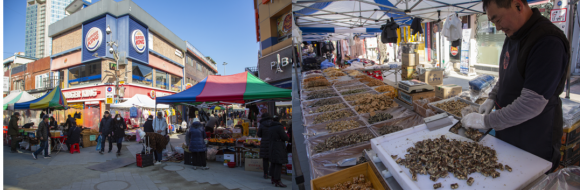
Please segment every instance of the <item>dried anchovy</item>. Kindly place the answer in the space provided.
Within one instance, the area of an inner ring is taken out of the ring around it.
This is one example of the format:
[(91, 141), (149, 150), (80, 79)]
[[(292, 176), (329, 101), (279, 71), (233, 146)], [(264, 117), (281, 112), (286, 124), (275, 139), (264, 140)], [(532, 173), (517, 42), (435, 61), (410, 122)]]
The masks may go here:
[(308, 88), (322, 86), (329, 86), (331, 85), (329, 81), (325, 79), (319, 79), (311, 81), (305, 83), (304, 88)]
[(318, 86), (320, 87), (315, 87), (305, 88), (304, 90), (308, 91), (312, 91), (325, 90), (329, 90), (330, 88), (330, 86)]
[(455, 100), (451, 101), (449, 101), (442, 103), (435, 104), (435, 107), (437, 107), (447, 112), (456, 116), (461, 117), (461, 110), (465, 107), (470, 106), (466, 103), (461, 101)]
[(505, 169), (510, 172), (512, 172), (512, 168), (510, 166), (506, 165), (505, 164)]
[(380, 127), (377, 131), (380, 135), (384, 135), (399, 131), (405, 129), (401, 126), (384, 126)]
[[(474, 142), (458, 141), (454, 139), (450, 140), (443, 135), (439, 138), (425, 140), (414, 143), (414, 146), (407, 149), (408, 154), (405, 155), (405, 159), (397, 159), (397, 163), (406, 167), (413, 173), (425, 175), (430, 175), (431, 180), (435, 181), (439, 178), (447, 177), (448, 173), (452, 173), (455, 177), (461, 180), (469, 180), (468, 175), (478, 172), (485, 176), (489, 176), (496, 178), (501, 175), (496, 169), (498, 168), (497, 155), (496, 151), (490, 148)], [(453, 185), (457, 188), (459, 185)], [(508, 167), (505, 168), (509, 171)]]
[[(346, 108), (346, 105), (342, 103), (338, 104), (326, 105), (318, 107), (314, 112), (315, 113), (325, 112), (338, 110)], [(309, 112), (312, 113), (312, 111)]]
[(319, 115), (315, 116), (314, 120), (314, 124), (321, 123), (329, 121), (336, 120), (342, 118), (354, 116), (354, 114), (352, 111), (348, 110), (339, 110), (341, 111), (327, 112), (323, 113)]
[(462, 123), (459, 122), (459, 124), (455, 125), (451, 128), (450, 129), (449, 131), (453, 133), (458, 134), (459, 129), (462, 128)]
[(314, 99), (326, 98), (328, 97), (339, 96), (332, 90), (324, 90), (322, 91), (315, 91), (309, 94), (307, 98), (306, 98), (307, 100)]
[(365, 97), (372, 96), (370, 95), (375, 95), (377, 94), (369, 93), (363, 93), (365, 94), (360, 94), (347, 96), (343, 97), (346, 101), (356, 101)]
[(338, 121), (327, 124), (326, 129), (329, 130), (330, 133), (333, 133), (347, 130), (352, 129), (359, 128), (360, 126), (360, 125), (357, 121), (353, 120), (350, 120), (346, 121)]
[(320, 190), (374, 190), (373, 186), (371, 182), (366, 180), (365, 176), (363, 174), (359, 174), (361, 175), (351, 178), (353, 179), (342, 183), (335, 184), (334, 186), (324, 187), (320, 188)]
[(335, 86), (337, 87), (350, 85), (358, 83), (358, 81), (354, 80), (350, 80), (346, 81), (343, 81), (335, 82), (334, 85)]
[(321, 79), (325, 79), (325, 77), (321, 76), (317, 76), (313, 77), (304, 79), (305, 84), (307, 82), (316, 80)]
[(467, 184), (470, 186), (472, 186), (473, 182), (474, 184), (474, 179), (475, 178), (471, 177), (467, 180)]
[(435, 189), (442, 188), (442, 184), (441, 183), (437, 183), (433, 185), (434, 190)]
[(358, 81), (363, 82), (368, 82), (367, 85), (368, 86), (372, 86), (370, 87), (375, 86), (383, 85), (386, 84), (381, 81), (377, 79), (370, 77), (365, 77), (367, 78), (363, 78)]
[(393, 118), (393, 116), (391, 114), (382, 112), (381, 113), (377, 113), (373, 115), (372, 111), (371, 113), (371, 117), (368, 120), (369, 123), (371, 124), (382, 121), (388, 120)]
[(371, 134), (367, 133), (355, 133), (351, 134), (347, 134), (334, 136), (327, 138), (324, 143), (321, 143), (315, 146), (314, 149), (315, 152), (323, 152), (346, 146), (360, 143), (370, 141), (370, 139), (374, 138), (375, 137)]
[(377, 91), (382, 93), (383, 92), (393, 92), (395, 91), (394, 87), (387, 85), (384, 85), (380, 86), (374, 89)]
[(356, 165), (361, 164), (367, 162), (366, 158), (364, 156), (360, 156), (362, 157), (357, 158)]
[(355, 100), (354, 105), (358, 105), (354, 109), (359, 113), (367, 113), (382, 110), (386, 110), (386, 109), (394, 106), (394, 102), (391, 98), (386, 95), (382, 94), (376, 94), (372, 95), (368, 95), (370, 96), (362, 95), (359, 96), (363, 96), (359, 99)]
[(339, 70), (334, 70), (336, 71), (331, 71), (327, 73), (327, 76), (332, 77), (344, 76), (347, 75), (343, 72)]
[(338, 91), (351, 90), (365, 88), (359, 85), (354, 85), (352, 86), (341, 87), (337, 88)]
[[(482, 97), (484, 98), (479, 98), (475, 103), (479, 105), (480, 105), (485, 102), (488, 98), (486, 97)], [(470, 98), (468, 97), (461, 97), (464, 99), (470, 101)]]
[[(484, 133), (483, 133), (476, 129), (471, 128), (467, 128), (465, 133), (467, 136), (469, 138), (475, 141), (478, 141), (482, 137)], [(503, 168), (502, 169), (503, 171)]]
[(335, 99), (325, 99), (319, 100), (309, 106), (310, 107), (315, 107), (327, 105), (336, 104), (342, 102), (340, 99), (333, 98)]
[(354, 94), (367, 91), (367, 89), (363, 89), (365, 88), (361, 89), (358, 89), (352, 90), (341, 92), (342, 95), (347, 95)]
[(460, 186), (456, 183), (452, 184), (451, 185), (451, 189), (456, 189)]

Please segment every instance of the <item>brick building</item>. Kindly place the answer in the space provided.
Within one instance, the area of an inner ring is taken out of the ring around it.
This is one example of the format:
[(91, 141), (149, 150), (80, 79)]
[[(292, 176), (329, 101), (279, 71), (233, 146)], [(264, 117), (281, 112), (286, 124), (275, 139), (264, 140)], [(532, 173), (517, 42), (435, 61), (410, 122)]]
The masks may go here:
[(209, 60), (200, 52), (192, 45), (186, 41), (187, 49), (186, 55), (185, 74), (184, 80), (186, 85), (191, 85), (191, 86), (196, 84), (210, 75), (214, 75), (218, 72), (217, 70), (217, 66)]
[[(27, 67), (26, 66), (22, 67), (18, 67), (21, 66), (34, 61), (37, 60), (36, 58), (28, 57), (23, 54), (25, 53), (16, 53), (15, 55), (7, 58), (3, 60), (4, 75), (2, 76), (6, 77), (4, 81), (6, 83), (8, 83), (9, 87), (8, 91), (3, 91), (3, 96), (4, 98), (7, 94), (8, 96), (9, 91), (16, 90), (24, 90), (24, 85), (25, 83), (24, 78), (20, 79), (22, 81), (16, 81), (12, 79), (12, 73), (18, 74), (16, 75), (19, 76), (23, 75)], [(12, 69), (17, 67), (19, 68), (15, 70)], [(19, 85), (14, 85), (14, 83), (16, 83)], [(18, 89), (17, 89), (13, 87), (18, 87)]]

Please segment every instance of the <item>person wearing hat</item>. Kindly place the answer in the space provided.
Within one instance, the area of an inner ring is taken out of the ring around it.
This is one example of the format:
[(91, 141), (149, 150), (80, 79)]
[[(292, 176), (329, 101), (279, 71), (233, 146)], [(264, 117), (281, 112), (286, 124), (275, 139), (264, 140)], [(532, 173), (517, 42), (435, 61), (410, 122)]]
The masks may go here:
[(144, 132), (154, 132), (153, 125), (153, 116), (151, 115), (149, 115), (146, 122), (143, 124)]
[(104, 116), (101, 120), (100, 124), (99, 133), (100, 134), (102, 139), (101, 144), (101, 149), (98, 153), (103, 154), (105, 149), (105, 140), (109, 139), (109, 154), (112, 150), (113, 141), (112, 138), (113, 124), (113, 120), (111, 116), (109, 111), (104, 111)]
[(44, 157), (45, 159), (50, 158), (52, 157), (48, 155), (48, 141), (50, 132), (49, 129), (49, 116), (45, 114), (42, 119), (36, 132), (36, 134), (39, 139), (41, 143), (39, 148), (36, 151), (32, 153), (33, 158), (36, 160), (39, 153), (44, 150)]
[(18, 147), (18, 142), (17, 140), (19, 135), (18, 122), (20, 118), (20, 114), (19, 112), (15, 112), (11, 117), (9, 121), (8, 130), (8, 135), (10, 135), (11, 139), (11, 153), (22, 153), (17, 149)]

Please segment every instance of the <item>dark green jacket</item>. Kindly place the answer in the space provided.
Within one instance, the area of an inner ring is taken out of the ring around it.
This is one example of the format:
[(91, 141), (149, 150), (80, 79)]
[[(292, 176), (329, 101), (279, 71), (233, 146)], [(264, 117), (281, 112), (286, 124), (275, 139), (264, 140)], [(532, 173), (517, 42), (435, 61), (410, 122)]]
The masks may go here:
[(49, 134), (50, 132), (48, 128), (48, 124), (49, 123), (41, 121), (43, 122), (40, 122), (39, 126), (36, 132), (36, 136), (39, 140), (41, 136), (42, 137), (43, 137), (44, 142), (45, 141), (49, 138)]
[(9, 119), (8, 131), (8, 135), (19, 135), (18, 124), (19, 123), (17, 123), (19, 119), (14, 115), (12, 115), (10, 121)]

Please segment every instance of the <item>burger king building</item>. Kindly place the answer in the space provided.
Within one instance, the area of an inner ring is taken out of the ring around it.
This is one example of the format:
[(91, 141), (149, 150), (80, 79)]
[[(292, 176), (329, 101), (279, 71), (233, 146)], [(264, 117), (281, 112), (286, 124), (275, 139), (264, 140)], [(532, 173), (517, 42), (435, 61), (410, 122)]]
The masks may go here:
[[(106, 97), (118, 94), (119, 100), (126, 100), (137, 94), (142, 94), (154, 98), (179, 93), (184, 87), (184, 73), (185, 53), (187, 49), (185, 41), (181, 39), (133, 2), (129, 0), (117, 2), (110, 0), (101, 0), (49, 26), (49, 35), (52, 39), (51, 72), (61, 77), (61, 88), (69, 104), (77, 104), (83, 107), (91, 106), (100, 108), (101, 113), (109, 109), (109, 105), (105, 104)], [(121, 61), (118, 66), (115, 66), (114, 54), (110, 52), (107, 42), (116, 42), (115, 48), (120, 54)], [(119, 89), (115, 89), (115, 69), (117, 69), (118, 79), (122, 85)]]

